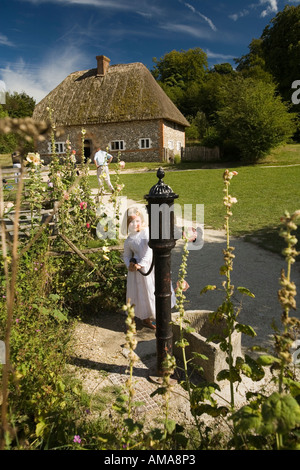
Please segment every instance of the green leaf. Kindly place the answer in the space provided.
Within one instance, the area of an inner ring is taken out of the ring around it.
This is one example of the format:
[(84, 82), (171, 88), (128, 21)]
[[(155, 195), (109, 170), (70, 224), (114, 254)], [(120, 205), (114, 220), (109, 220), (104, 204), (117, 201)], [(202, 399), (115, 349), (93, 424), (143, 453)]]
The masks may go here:
[(198, 416), (199, 416), (205, 413), (206, 414), (213, 417), (224, 416), (228, 413), (228, 408), (224, 406), (217, 407), (207, 404), (201, 404), (196, 406), (192, 409), (192, 413)]
[(257, 430), (261, 427), (262, 417), (260, 411), (251, 407), (251, 405), (245, 405), (236, 412), (231, 417), (235, 425), (236, 430), (243, 433), (252, 430)]
[(300, 425), (300, 407), (296, 400), (291, 395), (282, 395), (275, 391), (262, 405), (262, 414), (264, 425), (264, 432), (269, 433), (278, 433), (283, 434), (288, 432), (294, 428)]
[(44, 421), (39, 422), (36, 426), (36, 436), (38, 437), (42, 436), (47, 425), (46, 424)]
[(162, 387), (158, 388), (153, 392), (150, 395), (150, 397), (153, 397), (158, 394), (159, 395), (163, 395), (167, 392), (167, 388), (165, 387)]
[(262, 355), (258, 357), (257, 360), (258, 363), (263, 366), (268, 366), (273, 364), (274, 363), (279, 363), (280, 361), (279, 359), (271, 355)]
[(230, 371), (228, 370), (223, 370), (218, 373), (217, 378), (218, 381), (225, 380), (231, 381), (234, 382), (241, 382), (241, 378), (237, 370), (233, 369), (232, 368), (231, 377), (230, 375)]
[(128, 419), (124, 419), (124, 423), (127, 427), (130, 433), (134, 432), (136, 430), (140, 430), (141, 426), (140, 423), (138, 423), (134, 421), (130, 418), (126, 418)]
[(244, 287), (237, 287), (237, 290), (244, 295), (246, 295), (250, 297), (255, 298), (255, 295), (248, 289)]
[(60, 297), (58, 294), (50, 294), (49, 296), (49, 300), (50, 299), (54, 301), (58, 301)]
[(167, 431), (168, 434), (172, 434), (175, 429), (176, 425), (176, 422), (173, 420), (167, 420), (165, 423), (165, 427)]
[(68, 322), (68, 320), (67, 316), (63, 314), (60, 310), (56, 309), (55, 310), (54, 308), (53, 315), (57, 320), (62, 321)]
[(210, 359), (206, 356), (202, 354), (195, 352), (192, 353), (193, 357), (197, 358), (196, 357), (201, 359), (204, 360), (208, 360)]
[(215, 290), (216, 288), (216, 286), (214, 285), (209, 285), (205, 286), (200, 292), (200, 296), (201, 295), (207, 292), (208, 291)]
[(255, 337), (256, 336), (256, 332), (254, 330), (251, 326), (238, 323), (235, 326), (235, 330), (242, 333), (247, 335), (251, 337)]
[(245, 355), (245, 362), (248, 367), (247, 370), (245, 367), (245, 372), (243, 369), (243, 371), (247, 377), (249, 377), (254, 381), (258, 381), (262, 379), (265, 375), (264, 371), (260, 364), (258, 364), (256, 360), (247, 355)]
[(217, 384), (211, 383), (209, 384), (205, 384), (197, 386), (192, 392), (192, 400), (190, 400), (194, 403), (200, 402), (211, 399), (211, 395), (217, 390), (221, 390)]
[(195, 328), (188, 326), (184, 328), (186, 333), (190, 333), (195, 332)]
[(292, 396), (294, 397), (298, 397), (300, 394), (300, 382), (297, 382), (289, 378), (283, 378), (283, 382), (289, 387), (289, 390)]
[(188, 341), (184, 338), (183, 337), (180, 341), (176, 341), (175, 344), (176, 347), (179, 347), (184, 348), (188, 346), (189, 346), (189, 345)]
[(210, 336), (206, 339), (207, 344), (208, 343), (211, 342), (218, 343), (224, 340), (224, 336), (223, 336), (219, 334), (214, 334)]

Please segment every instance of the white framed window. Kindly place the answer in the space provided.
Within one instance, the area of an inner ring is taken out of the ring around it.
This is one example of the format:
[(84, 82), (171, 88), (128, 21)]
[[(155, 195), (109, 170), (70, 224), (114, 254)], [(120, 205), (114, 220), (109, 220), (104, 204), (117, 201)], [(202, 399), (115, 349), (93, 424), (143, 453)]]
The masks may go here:
[[(65, 147), (65, 142), (55, 142), (55, 152), (58, 154), (62, 154), (66, 152)], [(52, 151), (52, 142), (49, 142), (48, 145), (48, 151), (51, 155)]]
[(124, 140), (115, 140), (110, 142), (110, 150), (124, 150), (125, 148), (125, 144)]
[(168, 143), (168, 147), (170, 150), (174, 150), (174, 141), (173, 140), (169, 140)]
[(177, 141), (177, 151), (179, 151), (180, 153), (181, 149), (181, 142), (179, 141)]
[(139, 147), (140, 149), (144, 149), (151, 148), (152, 142), (150, 138), (143, 138), (139, 139)]

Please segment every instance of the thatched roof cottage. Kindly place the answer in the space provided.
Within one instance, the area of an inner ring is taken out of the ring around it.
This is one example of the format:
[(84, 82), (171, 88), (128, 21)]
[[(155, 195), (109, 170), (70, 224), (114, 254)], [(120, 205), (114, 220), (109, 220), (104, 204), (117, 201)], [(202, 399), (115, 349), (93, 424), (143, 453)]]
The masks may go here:
[[(33, 118), (37, 120), (47, 120), (49, 116), (46, 108), (50, 106), (53, 110), (52, 117), (57, 127), (62, 127), (65, 131), (64, 139), (60, 139), (56, 144), (57, 152), (63, 154), (65, 150), (65, 141), (68, 137), (80, 156), (81, 144), (81, 129), (85, 128), (85, 157), (92, 156), (98, 144), (104, 149), (108, 147), (111, 154), (115, 154), (121, 150), (122, 159), (129, 161), (163, 161), (166, 156), (180, 154), (181, 148), (185, 146), (185, 129), (189, 123), (157, 83), (148, 69), (141, 63), (122, 64), (109, 66), (110, 60), (104, 56), (97, 56), (97, 68), (72, 73), (68, 76), (35, 107)], [(39, 151), (44, 160), (49, 159), (51, 151), (51, 144), (50, 140), (39, 143)]]

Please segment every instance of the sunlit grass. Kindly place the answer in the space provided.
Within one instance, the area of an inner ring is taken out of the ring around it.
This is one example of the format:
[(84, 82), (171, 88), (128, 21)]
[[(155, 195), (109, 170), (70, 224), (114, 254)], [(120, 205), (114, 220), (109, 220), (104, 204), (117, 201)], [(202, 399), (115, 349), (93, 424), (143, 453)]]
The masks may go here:
[[(231, 233), (235, 236), (246, 236), (247, 240), (255, 241), (274, 251), (279, 252), (282, 246), (282, 241), (278, 234), (278, 229), (280, 225), (280, 218), (286, 210), (291, 213), (300, 208), (300, 166), (288, 166), (280, 167), (279, 163), (280, 159), (275, 154), (272, 167), (264, 165), (228, 167), (232, 170), (238, 171), (238, 176), (233, 179), (231, 186), (231, 195), (236, 197), (238, 202), (234, 207), (231, 222)], [(179, 197), (175, 202), (182, 205), (187, 204), (204, 204), (204, 210), (205, 226), (215, 229), (223, 229), (224, 213), (222, 204), (223, 196), (222, 177), (224, 168), (184, 171), (169, 171), (165, 168), (165, 181)], [(154, 172), (149, 173), (129, 174), (121, 174), (122, 181), (125, 185), (123, 194), (133, 200), (146, 203), (144, 197), (158, 180)], [(97, 188), (97, 181), (95, 177), (91, 177), (91, 185)], [(114, 183), (114, 174), (110, 177)]]

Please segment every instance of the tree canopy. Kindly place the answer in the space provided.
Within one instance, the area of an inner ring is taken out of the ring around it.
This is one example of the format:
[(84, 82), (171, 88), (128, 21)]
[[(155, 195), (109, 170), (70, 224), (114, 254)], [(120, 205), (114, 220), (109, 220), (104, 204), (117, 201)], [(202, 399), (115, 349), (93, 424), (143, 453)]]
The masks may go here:
[[(170, 98), (192, 125), (186, 132), (188, 140), (201, 140), (203, 144), (223, 146), (230, 139), (243, 158), (250, 158), (246, 148), (253, 148), (252, 156), (255, 160), (291, 136), (297, 140), (300, 136), (300, 116), (298, 100), (300, 92), (294, 89), (300, 87), (300, 5), (294, 7), (289, 5), (277, 14), (264, 29), (260, 38), (254, 38), (249, 45), (249, 52), (235, 60), (236, 70), (228, 63), (217, 64), (209, 70), (206, 53), (200, 47), (186, 51), (173, 51), (166, 54), (158, 60), (154, 58), (153, 75)], [(295, 114), (298, 113), (298, 121)]]
[(10, 117), (22, 118), (23, 117), (32, 116), (34, 108), (36, 103), (35, 100), (24, 92), (20, 93), (16, 92), (11, 93), (7, 92), (6, 95), (6, 101), (3, 105), (3, 109), (7, 112)]
[(236, 77), (227, 88), (225, 95), (225, 104), (221, 110), (217, 112), (218, 117), (217, 126), (224, 141), (229, 139), (240, 152), (241, 156), (244, 161), (255, 161), (264, 156), (273, 148), (281, 144), (291, 137), (295, 131), (294, 115), (288, 113), (287, 106), (277, 94), (275, 85), (258, 80), (247, 78)]
[[(4, 117), (9, 116), (13, 118), (21, 118), (29, 116), (33, 116), (32, 115), (35, 105), (35, 100), (24, 92), (20, 93), (15, 92), (11, 93), (7, 92), (6, 95), (5, 104), (0, 105), (0, 118)], [(20, 140), (20, 137), (14, 134), (7, 134), (5, 135), (0, 135), (0, 153), (10, 153), (14, 151), (18, 145)], [(29, 151), (32, 150), (32, 144), (25, 141), (23, 147)]]
[(254, 76), (268, 82), (268, 77), (272, 77), (273, 80), (277, 85), (279, 91), (284, 100), (291, 102), (291, 98), (292, 92), (291, 87), (293, 82), (300, 79), (300, 6), (292, 6), (288, 5), (274, 17), (264, 29), (259, 39), (253, 39), (249, 46), (249, 53), (236, 60), (237, 65), (237, 70), (249, 76)]

